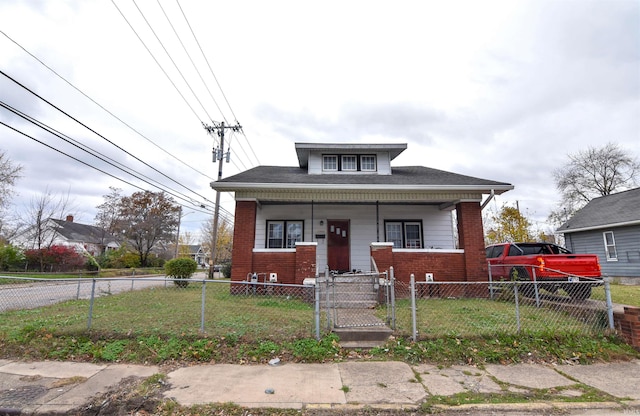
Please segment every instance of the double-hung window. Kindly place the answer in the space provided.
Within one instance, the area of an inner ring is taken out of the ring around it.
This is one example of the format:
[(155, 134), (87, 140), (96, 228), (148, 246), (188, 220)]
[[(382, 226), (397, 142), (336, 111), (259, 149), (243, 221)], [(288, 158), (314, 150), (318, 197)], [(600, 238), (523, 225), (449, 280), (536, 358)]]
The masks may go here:
[(612, 231), (607, 231), (603, 233), (603, 237), (604, 241), (606, 257), (607, 261), (617, 261), (618, 259), (615, 241), (614, 235)]
[(357, 171), (358, 167), (357, 166), (357, 156), (355, 155), (343, 155), (341, 159), (342, 169), (344, 171)]
[(398, 248), (419, 249), (423, 248), (422, 225), (421, 221), (385, 221), (385, 227), (386, 241), (393, 243), (394, 248)]
[(295, 248), (295, 243), (303, 241), (303, 221), (291, 221), (280, 220), (276, 221), (267, 221), (267, 229), (266, 248)]
[(361, 169), (363, 171), (371, 172), (372, 171), (376, 171), (376, 157), (373, 155), (364, 155), (360, 157)]

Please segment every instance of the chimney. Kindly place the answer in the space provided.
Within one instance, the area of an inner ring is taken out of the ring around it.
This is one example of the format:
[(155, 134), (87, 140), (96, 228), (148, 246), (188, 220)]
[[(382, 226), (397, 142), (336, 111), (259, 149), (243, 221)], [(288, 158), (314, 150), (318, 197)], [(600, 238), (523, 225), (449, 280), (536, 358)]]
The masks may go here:
[(68, 222), (73, 222), (74, 218), (73, 215), (67, 215), (66, 220)]

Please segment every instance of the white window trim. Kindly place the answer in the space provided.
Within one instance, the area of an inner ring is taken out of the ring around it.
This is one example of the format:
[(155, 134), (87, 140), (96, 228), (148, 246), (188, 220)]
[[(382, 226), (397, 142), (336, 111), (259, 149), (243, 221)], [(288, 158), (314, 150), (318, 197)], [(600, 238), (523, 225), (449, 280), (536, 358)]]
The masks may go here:
[[(394, 247), (394, 249), (419, 250), (424, 249), (424, 230), (422, 221), (416, 220), (389, 220), (384, 222), (385, 236), (385, 240), (389, 239), (388, 238), (388, 234), (387, 225), (392, 224), (396, 224), (400, 225), (401, 233), (401, 247)], [(407, 235), (406, 226), (408, 225), (418, 225), (420, 234), (420, 239), (419, 241), (420, 247), (414, 247), (410, 248), (406, 247), (407, 243)]]
[[(603, 233), (603, 238), (605, 251), (605, 255), (606, 261), (611, 262), (617, 262), (618, 260), (618, 254), (613, 231), (606, 231), (604, 232)], [(615, 253), (615, 257), (610, 257), (609, 252), (609, 247), (613, 247)], [(607, 234), (611, 234), (611, 239), (612, 243), (610, 246), (607, 242)]]
[[(336, 155), (323, 155), (322, 160), (322, 170), (325, 171), (335, 172), (338, 171), (338, 156)], [(325, 161), (330, 158), (331, 158), (336, 161), (335, 162), (335, 169), (330, 169), (326, 168), (326, 166)]]
[[(377, 171), (377, 159), (375, 155), (361, 155), (360, 157), (360, 161), (361, 171), (368, 172), (373, 172)], [(365, 169), (363, 160), (365, 157), (369, 158), (373, 158), (373, 162), (374, 166), (373, 169)]]
[[(341, 161), (342, 171), (351, 172), (356, 172), (358, 169), (358, 156), (356, 155), (342, 155), (341, 157)], [(345, 159), (347, 158), (353, 158), (355, 163), (355, 164), (354, 168), (350, 169), (345, 168)]]

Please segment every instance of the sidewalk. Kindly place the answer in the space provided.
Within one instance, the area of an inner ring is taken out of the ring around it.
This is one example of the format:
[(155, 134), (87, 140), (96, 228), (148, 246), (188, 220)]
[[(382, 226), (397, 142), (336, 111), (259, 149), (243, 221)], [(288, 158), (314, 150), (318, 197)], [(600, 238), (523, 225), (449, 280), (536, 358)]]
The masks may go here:
[[(441, 368), (429, 364), (411, 365), (400, 362), (350, 362), (319, 364), (239, 365), (219, 364), (184, 367), (169, 372), (166, 379), (169, 388), (162, 394), (184, 406), (212, 403), (233, 403), (245, 407), (312, 409), (359, 409), (365, 407), (381, 409), (416, 409), (430, 396), (450, 396), (461, 393), (527, 394), (538, 389), (547, 389), (558, 399), (551, 402), (455, 406), (455, 409), (475, 413), (492, 410), (549, 414), (555, 410), (580, 411), (599, 409), (598, 414), (614, 414), (631, 411), (640, 413), (640, 360), (629, 362), (587, 365), (487, 365), (485, 369), (468, 366), (456, 366)], [(95, 396), (115, 388), (122, 380), (132, 376), (146, 378), (161, 371), (159, 367), (121, 364), (100, 365), (87, 363), (57, 362), (28, 362), (0, 360), (0, 414), (64, 414), (80, 408)], [(611, 399), (605, 402), (562, 402), (562, 398), (575, 397), (588, 393), (589, 387), (611, 395)], [(442, 411), (454, 409), (443, 405)]]

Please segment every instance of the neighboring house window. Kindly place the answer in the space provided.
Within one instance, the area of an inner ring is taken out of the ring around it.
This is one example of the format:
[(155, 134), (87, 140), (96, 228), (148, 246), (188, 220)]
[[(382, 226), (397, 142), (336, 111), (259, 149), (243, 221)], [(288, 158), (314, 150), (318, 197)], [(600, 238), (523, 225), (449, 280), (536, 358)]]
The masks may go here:
[(361, 157), (361, 170), (364, 171), (376, 171), (376, 157), (372, 155), (364, 155), (362, 156)]
[(395, 248), (400, 248), (419, 249), (423, 247), (422, 230), (422, 223), (419, 221), (385, 221), (386, 242), (392, 242)]
[(295, 243), (298, 242), (303, 241), (303, 221), (267, 221), (267, 241), (266, 248), (295, 248)]
[(612, 231), (608, 231), (603, 233), (604, 242), (607, 261), (617, 261), (618, 259), (616, 247), (615, 242), (614, 235)]
[(342, 170), (345, 171), (357, 171), (357, 156), (353, 155), (349, 155), (347, 156), (342, 156)]
[(323, 156), (323, 170), (326, 171), (337, 171), (338, 169), (338, 157), (335, 155), (327, 155)]

